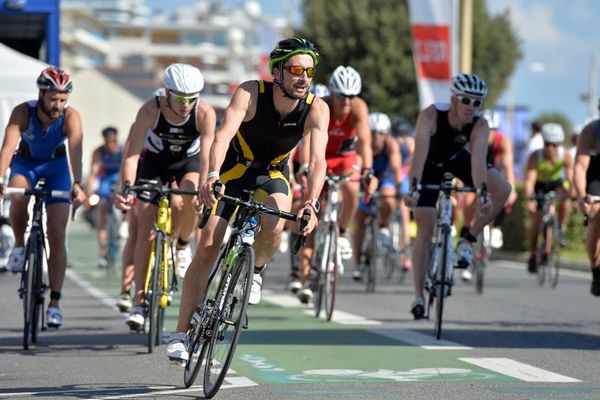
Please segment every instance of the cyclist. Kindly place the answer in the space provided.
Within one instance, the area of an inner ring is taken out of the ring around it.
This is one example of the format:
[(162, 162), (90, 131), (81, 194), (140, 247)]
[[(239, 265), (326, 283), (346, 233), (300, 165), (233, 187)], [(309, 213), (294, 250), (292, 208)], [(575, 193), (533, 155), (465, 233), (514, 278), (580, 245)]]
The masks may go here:
[[(502, 232), (500, 228), (505, 214), (509, 212), (512, 205), (517, 198), (517, 194), (514, 188), (515, 185), (513, 147), (510, 139), (502, 134), (499, 130), (500, 117), (498, 113), (490, 109), (483, 110), (483, 116), (488, 123), (489, 133), (487, 152), (487, 163), (500, 171), (511, 186), (512, 190), (502, 210), (492, 223), (491, 236), (491, 243), (494, 248), (500, 248), (502, 245)], [(475, 220), (476, 214), (476, 194), (467, 192), (463, 194), (463, 205), (464, 221), (462, 229), (463, 232), (468, 230)], [(467, 269), (462, 270), (462, 279), (469, 282), (472, 278), (472, 273)]]
[[(469, 230), (464, 233), (457, 243), (458, 267), (464, 268), (471, 264), (473, 255), (472, 245), (476, 240), (478, 234), (501, 210), (511, 191), (510, 186), (498, 171), (487, 166), (485, 157), (489, 131), (487, 123), (478, 113), (487, 94), (487, 87), (484, 81), (476, 75), (460, 73), (452, 78), (450, 103), (438, 103), (431, 105), (420, 112), (417, 120), (415, 149), (411, 163), (410, 176), (412, 182), (431, 184), (438, 184), (442, 181), (444, 173), (448, 171), (468, 185), (480, 189), (486, 184), (490, 194), (481, 198), (486, 200), (484, 204), (479, 203), (478, 217)], [(425, 309), (424, 292), (425, 277), (429, 260), (429, 251), (436, 220), (435, 208), (438, 197), (438, 191), (426, 190), (418, 191), (413, 187), (411, 196), (405, 197), (408, 205), (415, 208), (414, 213), (417, 229), (417, 235), (413, 249), (413, 258), (415, 297), (411, 310), (415, 319), (423, 318)]]
[[(202, 188), (201, 196), (204, 206), (213, 207), (213, 214), (204, 228), (198, 247), (184, 283), (176, 332), (171, 338), (167, 351), (168, 357), (179, 362), (187, 360), (187, 334), (194, 309), (200, 300), (205, 289), (209, 272), (217, 257), (230, 218), (234, 212), (233, 208), (221, 202), (217, 203), (212, 189), (218, 180), (224, 184), (225, 194), (237, 197), (241, 196), (244, 190), (255, 190), (255, 200), (263, 202), (268, 206), (288, 211), (291, 206), (288, 159), (290, 152), (303, 137), (309, 139), (310, 153), (308, 181), (304, 206), (297, 212), (300, 217), (306, 209), (311, 212), (310, 223), (299, 233), (306, 236), (316, 227), (319, 204), (317, 198), (324, 183), (326, 170), (325, 151), (327, 136), (328, 112), (326, 103), (308, 91), (318, 59), (318, 52), (312, 43), (302, 38), (294, 37), (279, 41), (269, 56), (269, 69), (273, 76), (273, 82), (257, 81), (246, 81), (235, 90), (211, 149), (210, 170), (208, 177)], [(261, 273), (270, 257), (277, 251), (284, 222), (277, 218), (266, 215), (261, 217), (261, 229), (255, 241), (256, 264), (249, 304), (256, 304), (260, 301), (262, 280)]]
[[(528, 231), (528, 239), (530, 256), (528, 262), (528, 271), (535, 274), (538, 268), (536, 255), (537, 251), (537, 243), (539, 227), (541, 223), (543, 202), (538, 198), (551, 191), (555, 191), (561, 199), (559, 208), (560, 240), (563, 241), (563, 235), (569, 215), (570, 205), (568, 199), (568, 189), (573, 187), (572, 180), (573, 163), (570, 154), (563, 146), (565, 136), (562, 126), (556, 123), (545, 123), (541, 128), (544, 143), (542, 149), (534, 151), (527, 160), (524, 184), (524, 193), (527, 209), (533, 218)], [(542, 261), (547, 258), (548, 254), (541, 254)], [(538, 199), (531, 198), (535, 195)]]
[[(400, 151), (402, 163), (402, 174), (403, 178), (400, 190), (400, 194), (404, 194), (409, 192), (410, 186), (408, 173), (414, 150), (415, 143), (414, 136), (414, 129), (409, 121), (402, 117), (396, 117), (392, 123), (392, 135), (400, 145)], [(409, 247), (411, 238), (410, 231), (411, 220), (410, 215), (410, 210), (403, 201), (397, 204), (400, 208), (403, 227), (400, 239), (401, 246), (405, 250)], [(405, 270), (412, 270), (412, 261), (406, 251), (403, 251), (401, 255), (401, 267)]]
[[(596, 196), (600, 196), (600, 119), (596, 119), (585, 126), (582, 130), (578, 140), (577, 151), (574, 170), (574, 182), (580, 211), (588, 217), (588, 224), (586, 242), (586, 248), (591, 265), (592, 277), (591, 293), (595, 296), (600, 296), (600, 203), (592, 203), (588, 195)], [(600, 99), (599, 101), (599, 111), (600, 109)]]
[(103, 268), (107, 266), (108, 233), (106, 229), (107, 213), (112, 205), (111, 198), (112, 192), (118, 181), (123, 151), (122, 147), (118, 141), (118, 130), (113, 127), (107, 127), (102, 130), (102, 135), (104, 140), (104, 144), (95, 149), (92, 155), (91, 167), (86, 186), (88, 200), (95, 192), (100, 198), (100, 202), (98, 205), (98, 215), (96, 229), (100, 255), (98, 262), (98, 267)]
[[(214, 109), (198, 98), (204, 84), (204, 80), (201, 72), (191, 65), (178, 63), (167, 66), (164, 76), (164, 92), (144, 104), (138, 112), (121, 172), (121, 182), (135, 182), (137, 170), (137, 178), (158, 180), (163, 183), (175, 182), (181, 190), (197, 190), (198, 182), (206, 177), (209, 151), (213, 139), (216, 122), (216, 115)], [(136, 304), (126, 322), (133, 331), (142, 327), (144, 322), (143, 289), (147, 273), (151, 242), (148, 235), (152, 230), (157, 208), (155, 195), (148, 193), (142, 193), (137, 196), (137, 214), (138, 232), (134, 255), (136, 294)], [(176, 244), (176, 266), (178, 274), (183, 277), (191, 257), (189, 242), (197, 221), (194, 196), (172, 196), (171, 202), (174, 212), (174, 237), (178, 237)], [(115, 197), (115, 203), (120, 209), (127, 210), (131, 208), (133, 199), (132, 193), (126, 198), (117, 193)], [(138, 168), (138, 160), (143, 149), (143, 156)]]
[[(387, 114), (376, 112), (369, 114), (369, 124), (372, 136), (373, 168), (374, 175), (378, 180), (378, 191), (382, 197), (379, 219), (379, 225), (383, 243), (389, 243), (397, 238), (390, 238), (389, 219), (396, 205), (396, 195), (400, 189), (402, 178), (400, 146), (396, 140), (391, 137), (391, 120)], [(353, 244), (355, 249), (360, 249), (364, 238), (365, 228), (365, 221), (369, 208), (369, 204), (360, 200), (354, 223)], [(360, 270), (361, 255), (359, 250), (354, 253), (355, 270)]]
[[(65, 70), (49, 66), (41, 72), (36, 82), (39, 90), (38, 99), (23, 103), (14, 108), (5, 131), (4, 141), (0, 153), (0, 177), (4, 176), (10, 164), (11, 169), (9, 183), (11, 187), (33, 188), (41, 178), (46, 180), (45, 190), (73, 191), (72, 201), (74, 210), (86, 200), (81, 180), (82, 125), (79, 112), (66, 104), (73, 88), (73, 84), (69, 75)], [(67, 262), (65, 238), (70, 206), (69, 199), (49, 198), (45, 199), (47, 214), (47, 236), (49, 247), (48, 271), (50, 290), (50, 300), (46, 315), (46, 322), (49, 327), (58, 328), (63, 324), (63, 318), (59, 303)], [(29, 197), (21, 196), (14, 196), (11, 201), (10, 218), (15, 238), (15, 246), (10, 254), (7, 269), (14, 272), (22, 271), (25, 260), (24, 238), (28, 222), (28, 211)]]

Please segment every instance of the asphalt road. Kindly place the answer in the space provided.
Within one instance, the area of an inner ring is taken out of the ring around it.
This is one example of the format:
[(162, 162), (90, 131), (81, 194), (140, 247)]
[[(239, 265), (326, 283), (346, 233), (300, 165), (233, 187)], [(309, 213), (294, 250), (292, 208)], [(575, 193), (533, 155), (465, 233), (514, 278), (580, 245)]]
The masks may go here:
[[(311, 311), (283, 290), (287, 274), (286, 258), (279, 256), (270, 266), (265, 277), (263, 302), (249, 310), (249, 330), (243, 332), (231, 371), (216, 398), (221, 399), (465, 399), (600, 399), (600, 314), (599, 299), (589, 295), (590, 276), (586, 273), (564, 270), (557, 288), (539, 287), (534, 277), (527, 274), (522, 263), (495, 260), (487, 272), (485, 294), (477, 295), (473, 287), (459, 282), (447, 303), (442, 342), (433, 339), (433, 321), (414, 321), (408, 311), (412, 300), (410, 278), (401, 286), (395, 281), (379, 281), (375, 294), (366, 293), (363, 285), (353, 282), (347, 273), (341, 280), (334, 322), (314, 318)], [(0, 275), (0, 291), (4, 294), (0, 303), (0, 398), (74, 398), (97, 399), (152, 398), (184, 399), (201, 397), (201, 376), (192, 388), (184, 389), (182, 381), (182, 369), (168, 363), (162, 346), (148, 355), (144, 335), (130, 333), (114, 303), (118, 293), (118, 280), (95, 268), (96, 252), (92, 233), (76, 222), (70, 229), (69, 256), (73, 266), (66, 281), (62, 306), (66, 324), (57, 331), (41, 333), (37, 345), (27, 352), (21, 348), (22, 308), (17, 295), (18, 275), (7, 273)], [(178, 302), (169, 309), (166, 330), (173, 330)]]

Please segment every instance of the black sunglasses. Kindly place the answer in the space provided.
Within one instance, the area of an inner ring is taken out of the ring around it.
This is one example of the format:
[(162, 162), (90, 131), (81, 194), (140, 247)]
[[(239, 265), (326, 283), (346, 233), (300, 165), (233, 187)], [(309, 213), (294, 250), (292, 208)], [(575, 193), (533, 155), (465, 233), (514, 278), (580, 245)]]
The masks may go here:
[(466, 106), (472, 105), (477, 108), (481, 106), (483, 104), (483, 100), (479, 99), (475, 99), (459, 95), (456, 95), (456, 98), (464, 105), (468, 105)]
[(351, 100), (355, 98), (357, 96), (355, 95), (347, 95), (339, 93), (336, 93), (334, 92), (337, 97), (345, 99), (349, 99)]

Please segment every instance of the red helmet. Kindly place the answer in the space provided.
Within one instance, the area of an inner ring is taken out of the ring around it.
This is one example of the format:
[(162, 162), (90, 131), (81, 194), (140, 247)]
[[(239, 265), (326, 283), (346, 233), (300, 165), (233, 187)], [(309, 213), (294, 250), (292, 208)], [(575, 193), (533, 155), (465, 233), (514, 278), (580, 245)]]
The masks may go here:
[(73, 90), (73, 85), (69, 75), (66, 71), (58, 68), (52, 67), (48, 67), (42, 71), (36, 82), (38, 89), (43, 90), (54, 90), (69, 93)]

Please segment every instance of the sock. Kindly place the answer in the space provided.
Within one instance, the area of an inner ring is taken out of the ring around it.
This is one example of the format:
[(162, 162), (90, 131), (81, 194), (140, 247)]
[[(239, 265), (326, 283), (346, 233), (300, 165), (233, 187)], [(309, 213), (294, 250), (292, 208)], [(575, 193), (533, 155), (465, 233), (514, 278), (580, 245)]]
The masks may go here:
[(177, 241), (177, 246), (175, 246), (179, 249), (186, 247), (189, 243), (189, 240), (185, 241), (180, 238), (178, 238)]

